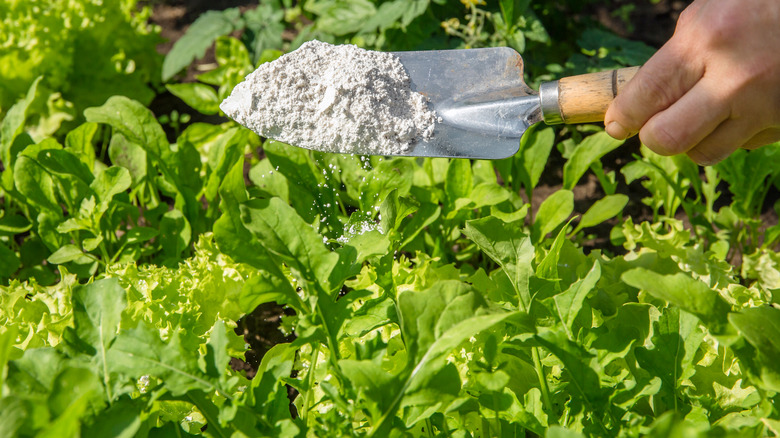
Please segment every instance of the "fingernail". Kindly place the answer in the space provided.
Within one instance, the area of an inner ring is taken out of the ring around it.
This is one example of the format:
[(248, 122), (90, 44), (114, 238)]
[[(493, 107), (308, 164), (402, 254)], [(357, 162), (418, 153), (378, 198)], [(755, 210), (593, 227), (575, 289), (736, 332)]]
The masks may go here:
[(612, 137), (618, 140), (622, 140), (627, 139), (632, 134), (627, 130), (620, 124), (616, 121), (611, 121), (606, 127), (606, 132)]

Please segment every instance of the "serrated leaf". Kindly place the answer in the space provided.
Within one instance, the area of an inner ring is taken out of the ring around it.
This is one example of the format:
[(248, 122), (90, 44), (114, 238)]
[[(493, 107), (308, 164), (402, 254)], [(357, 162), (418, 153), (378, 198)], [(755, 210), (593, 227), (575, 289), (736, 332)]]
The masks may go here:
[(566, 291), (554, 296), (554, 300), (558, 315), (570, 339), (574, 340), (577, 333), (574, 326), (575, 319), (582, 308), (585, 299), (595, 286), (601, 276), (601, 266), (599, 262), (595, 261), (592, 268), (584, 278), (571, 285)]
[(662, 380), (661, 392), (670, 406), (674, 406), (683, 382), (690, 378), (695, 372), (694, 358), (704, 337), (704, 333), (698, 329), (698, 320), (694, 316), (675, 307), (671, 307), (664, 310), (655, 326), (652, 340), (654, 348), (640, 347), (635, 349), (636, 358), (640, 365), (654, 376)]
[(269, 199), (253, 199), (240, 206), (242, 220), (244, 227), (256, 236), (265, 248), (301, 274), (308, 281), (327, 285), (329, 276), (338, 262), (338, 255), (327, 250), (320, 235), (308, 224), (304, 222), (294, 209), (276, 197)]
[(527, 310), (531, 300), (528, 283), (532, 272), (532, 262), (534, 255), (534, 250), (529, 237), (522, 232), (522, 226), (521, 222), (506, 223), (493, 217), (489, 216), (482, 219), (467, 221), (464, 234), (477, 244), (481, 250), (502, 267), (513, 286), (517, 295), (521, 309)]
[(780, 309), (773, 307), (755, 307), (744, 309), (738, 313), (731, 313), (728, 317), (730, 324), (736, 328), (739, 332), (755, 349), (758, 353), (757, 357), (741, 358), (755, 364), (757, 377), (761, 379), (760, 385), (774, 391), (780, 390), (780, 344), (778, 335), (780, 335)]
[(680, 273), (672, 275), (663, 275), (644, 268), (636, 268), (622, 274), (621, 279), (627, 284), (647, 292), (656, 297), (667, 301), (697, 316), (715, 334), (721, 333), (725, 326), (730, 307), (718, 294), (701, 281), (691, 278), (688, 274)]

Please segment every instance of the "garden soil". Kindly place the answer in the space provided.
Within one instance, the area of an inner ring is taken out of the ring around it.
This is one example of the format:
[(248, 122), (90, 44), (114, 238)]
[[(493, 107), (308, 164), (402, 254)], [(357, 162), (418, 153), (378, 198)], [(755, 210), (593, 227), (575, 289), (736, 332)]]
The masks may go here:
[[(657, 48), (672, 36), (678, 15), (691, 1), (662, 0), (655, 4), (647, 0), (616, 0), (600, 4), (590, 5), (585, 13), (588, 17), (572, 16), (573, 21), (584, 18), (596, 20), (620, 36), (640, 41)], [(253, 377), (265, 352), (278, 343), (291, 341), (293, 336), (282, 333), (279, 329), (285, 311), (279, 306), (271, 303), (259, 307), (239, 321), (236, 332), (244, 337), (251, 348), (244, 359), (234, 358), (231, 362), (233, 368), (244, 372), (249, 379)], [(163, 0), (154, 3), (152, 21), (161, 27), (161, 36), (168, 41), (158, 47), (159, 52), (165, 54), (200, 14), (210, 9), (220, 10), (238, 6), (242, 11), (256, 6), (258, 1), (234, 0)], [(539, 185), (535, 190), (532, 202), (532, 211), (536, 210), (543, 200), (562, 186), (562, 170), (565, 159), (554, 149)], [(168, 93), (162, 93), (150, 106), (157, 117), (175, 111), (192, 114), (190, 123), (199, 122), (219, 123), (228, 120), (217, 116), (205, 116), (193, 111), (177, 98)], [(596, 179), (592, 175), (583, 179), (574, 189), (575, 211), (584, 211), (597, 200), (605, 196)], [(633, 137), (622, 147), (605, 156), (602, 160), (605, 170), (616, 170), (631, 160), (633, 155), (639, 152), (639, 141)], [(203, 58), (194, 62), (184, 73), (183, 81), (194, 81), (197, 74), (216, 67), (213, 46)], [(621, 248), (615, 247), (604, 237), (597, 237), (582, 244), (585, 250), (604, 249), (614, 252), (620, 252)], [(773, 188), (765, 205), (769, 206), (762, 216), (766, 223), (777, 223), (778, 215), (771, 207), (780, 197), (780, 193)], [(650, 210), (638, 202), (631, 202), (624, 214), (639, 219), (652, 217)], [(647, 194), (639, 182), (634, 182), (622, 191), (632, 199), (640, 199)], [(601, 224), (604, 230), (595, 230), (594, 236), (608, 236), (612, 223)], [(725, 186), (723, 194), (717, 205), (727, 205)], [(291, 33), (282, 35), (285, 40), (290, 41), (296, 36)]]

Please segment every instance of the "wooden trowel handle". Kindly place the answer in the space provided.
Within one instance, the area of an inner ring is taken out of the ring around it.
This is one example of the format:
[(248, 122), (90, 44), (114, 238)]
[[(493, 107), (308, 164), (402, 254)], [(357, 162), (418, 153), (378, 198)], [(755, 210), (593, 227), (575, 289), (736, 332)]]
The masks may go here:
[(603, 121), (606, 112), (611, 102), (624, 86), (638, 71), (639, 67), (629, 67), (616, 70), (566, 77), (556, 81), (542, 83), (539, 91), (544, 121), (548, 124), (555, 124), (564, 123), (568, 124), (596, 122)]

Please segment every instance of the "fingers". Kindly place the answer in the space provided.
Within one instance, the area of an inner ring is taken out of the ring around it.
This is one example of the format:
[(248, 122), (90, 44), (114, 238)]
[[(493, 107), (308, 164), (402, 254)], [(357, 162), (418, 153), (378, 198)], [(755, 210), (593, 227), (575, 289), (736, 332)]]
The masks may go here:
[(742, 145), (742, 148), (747, 149), (755, 149), (761, 146), (776, 142), (780, 139), (780, 128), (776, 127), (768, 128), (761, 131), (755, 135)]
[(705, 166), (713, 165), (723, 160), (745, 143), (746, 140), (751, 138), (756, 134), (755, 129), (741, 120), (730, 119), (725, 121), (716, 128), (708, 135), (691, 149), (687, 151), (687, 155), (695, 162), (700, 165)]
[[(710, 80), (702, 79), (670, 106), (650, 118), (641, 129), (640, 138), (645, 145), (657, 153), (663, 155), (673, 155), (686, 152), (700, 143), (729, 117), (729, 108), (723, 105), (727, 100), (723, 98), (722, 85)], [(736, 143), (735, 148), (743, 143)]]
[(610, 106), (605, 116), (605, 125), (608, 134), (617, 139), (624, 139), (637, 133), (647, 121), (656, 114), (666, 109), (685, 94), (697, 83), (704, 73), (703, 65), (696, 59), (692, 59), (686, 54), (690, 47), (679, 47), (673, 39), (657, 52), (637, 73), (634, 77), (621, 91)]

